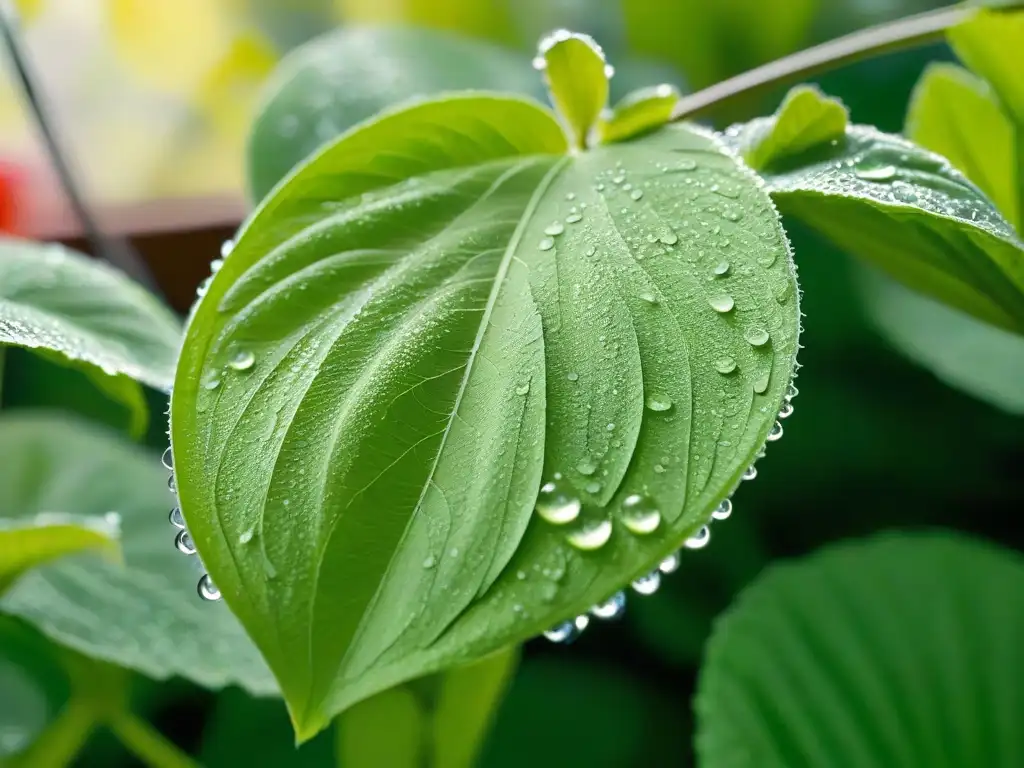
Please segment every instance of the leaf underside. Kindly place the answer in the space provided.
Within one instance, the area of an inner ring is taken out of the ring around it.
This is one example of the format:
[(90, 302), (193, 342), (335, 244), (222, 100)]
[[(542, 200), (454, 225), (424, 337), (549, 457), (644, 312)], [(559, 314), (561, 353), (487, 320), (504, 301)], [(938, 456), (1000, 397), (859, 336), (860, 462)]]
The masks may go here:
[[(397, 682), (476, 658), (532, 636), (604, 598), (675, 550), (733, 488), (766, 439), (792, 375), (799, 315), (793, 263), (774, 209), (754, 177), (709, 134), (677, 124), (630, 142), (570, 156), (552, 114), (513, 97), (467, 94), (398, 110), (354, 131), (306, 162), (254, 215), (193, 315), (172, 399), (172, 436), (182, 509), (205, 563), (279, 679), (300, 738), (307, 738), (343, 708)], [(549, 481), (583, 506), (578, 520), (558, 527), (533, 514), (539, 486)], [(650, 535), (633, 535), (623, 525), (621, 504), (632, 493), (660, 511), (661, 525)], [(613, 527), (608, 543), (588, 552), (567, 544), (567, 536), (603, 522)]]

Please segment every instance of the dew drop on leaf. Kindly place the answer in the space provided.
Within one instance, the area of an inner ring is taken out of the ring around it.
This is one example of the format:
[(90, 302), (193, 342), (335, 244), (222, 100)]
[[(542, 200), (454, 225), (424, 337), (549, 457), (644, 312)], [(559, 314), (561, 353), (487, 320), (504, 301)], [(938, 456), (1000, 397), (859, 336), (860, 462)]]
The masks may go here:
[(630, 198), (635, 201), (640, 200), (643, 196), (643, 191), (640, 189), (635, 189), (630, 192)]
[(708, 301), (709, 305), (716, 311), (720, 313), (727, 313), (733, 310), (735, 305), (732, 297), (726, 294), (709, 297)]
[(768, 332), (761, 328), (758, 327), (748, 328), (744, 335), (745, 340), (752, 346), (757, 347), (761, 347), (768, 343), (769, 339), (769, 335)]
[(577, 373), (573, 372), (569, 372), (567, 375), (568, 380), (573, 382), (577, 381), (579, 377)]
[(770, 381), (770, 371), (758, 376), (754, 381), (752, 387), (754, 392), (758, 394), (763, 394), (767, 391)]
[(196, 549), (190, 535), (187, 530), (180, 530), (175, 539), (175, 545), (178, 550), (184, 554), (188, 555), (192, 555), (196, 553)]
[(554, 222), (546, 227), (544, 231), (545, 235), (556, 236), (562, 234), (564, 231), (564, 226), (559, 222)]
[(697, 169), (697, 163), (690, 159), (684, 159), (680, 161), (676, 167), (678, 170), (687, 171), (691, 171)]
[(172, 449), (169, 445), (163, 453), (161, 457), (161, 462), (164, 467), (168, 470), (173, 471), (173, 458)]
[(588, 522), (578, 529), (567, 534), (566, 541), (574, 548), (585, 551), (597, 550), (606, 544), (610, 538), (612, 530), (611, 520), (604, 519), (599, 521)]
[(255, 362), (255, 356), (251, 351), (243, 350), (238, 350), (231, 358), (228, 362), (228, 366), (234, 370), (239, 371), (245, 371), (251, 369)]
[(523, 396), (528, 394), (530, 390), (530, 382), (526, 382), (516, 387), (515, 392), (518, 395)]
[(204, 600), (209, 601), (217, 601), (221, 599), (221, 593), (214, 583), (209, 574), (204, 574), (200, 579), (197, 586), (198, 595)]
[(582, 220), (582, 215), (578, 212), (574, 212), (566, 215), (566, 223), (572, 224), (577, 223)]
[(645, 535), (651, 533), (657, 529), (661, 521), (661, 514), (654, 500), (649, 496), (638, 494), (631, 494), (625, 498), (622, 504), (622, 523), (631, 532), (638, 535)]
[(731, 516), (733, 509), (733, 505), (730, 499), (724, 499), (712, 513), (713, 520), (726, 520)]
[(793, 404), (787, 401), (783, 403), (777, 416), (781, 419), (785, 419), (789, 417), (793, 414), (794, 410)]
[(705, 525), (700, 528), (696, 533), (684, 542), (684, 546), (689, 549), (700, 549), (706, 546), (710, 540), (710, 529)]
[(768, 434), (766, 439), (769, 441), (776, 441), (780, 439), (783, 435), (783, 428), (780, 422), (776, 421), (771, 429)]
[(586, 493), (595, 494), (599, 494), (603, 486), (601, 482), (597, 481), (592, 481), (585, 486)]
[(580, 500), (573, 495), (571, 488), (556, 479), (542, 485), (536, 502), (536, 511), (547, 522), (557, 525), (562, 525), (572, 522), (578, 517), (581, 507)]
[(644, 292), (640, 294), (640, 299), (649, 304), (654, 305), (658, 305), (658, 300), (656, 296), (651, 292)]
[(238, 540), (240, 544), (245, 544), (249, 543), (253, 539), (255, 531), (254, 527), (249, 527), (244, 531), (240, 534)]
[(576, 628), (575, 622), (571, 620), (567, 620), (544, 632), (545, 638), (554, 643), (568, 643), (575, 639), (579, 634)]
[(626, 603), (626, 596), (625, 592), (620, 590), (604, 601), (595, 605), (591, 610), (591, 614), (597, 618), (604, 620), (613, 620), (621, 617), (625, 611)]
[(743, 481), (749, 481), (754, 480), (757, 476), (757, 470), (755, 466), (751, 465), (744, 471), (741, 477)]
[(872, 181), (888, 181), (894, 178), (897, 174), (897, 170), (893, 165), (885, 164), (880, 164), (870, 161), (866, 161), (857, 165), (854, 169), (854, 175), (861, 179)]
[(656, 569), (634, 580), (631, 584), (633, 590), (642, 595), (651, 595), (655, 593), (660, 586), (661, 580), (661, 574), (660, 570)]
[(646, 406), (649, 410), (657, 412), (663, 412), (672, 408), (672, 400), (667, 395), (659, 393), (653, 393), (646, 398)]
[(179, 529), (185, 529), (185, 522), (180, 508), (176, 506), (170, 510), (169, 517), (168, 517), (170, 524)]
[(897, 201), (909, 204), (914, 204), (918, 202), (919, 198), (912, 185), (905, 182), (897, 181), (892, 185), (892, 195)]
[(667, 557), (659, 564), (658, 569), (664, 574), (670, 574), (675, 572), (679, 567), (681, 563), (681, 559), (678, 553), (673, 553)]
[(729, 374), (735, 371), (737, 366), (736, 361), (731, 357), (726, 356), (718, 359), (715, 363), (715, 367), (718, 372), (722, 374)]
[(551, 250), (554, 246), (554, 240), (549, 237), (545, 237), (539, 242), (538, 246), (539, 250), (544, 251)]
[(430, 569), (436, 566), (436, 559), (434, 555), (429, 555), (423, 560), (422, 565), (424, 569)]
[(592, 475), (596, 470), (597, 466), (595, 462), (588, 458), (584, 458), (577, 463), (576, 468), (578, 472), (584, 475)]
[(714, 275), (720, 277), (725, 276), (729, 273), (730, 269), (730, 264), (726, 261), (722, 261), (717, 264), (713, 269)]

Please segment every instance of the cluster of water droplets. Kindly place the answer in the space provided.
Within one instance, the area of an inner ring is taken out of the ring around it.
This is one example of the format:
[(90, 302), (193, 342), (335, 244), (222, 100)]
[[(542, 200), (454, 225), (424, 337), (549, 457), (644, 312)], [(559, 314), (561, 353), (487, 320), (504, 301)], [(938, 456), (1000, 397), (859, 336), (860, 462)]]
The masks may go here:
[[(542, 485), (536, 504), (536, 513), (550, 525), (570, 527), (564, 538), (570, 546), (582, 551), (597, 551), (611, 539), (614, 523), (611, 517), (580, 522), (582, 503), (560, 473), (556, 473), (553, 480)], [(681, 549), (662, 560), (656, 568), (632, 581), (630, 587), (637, 594), (643, 596), (653, 595), (660, 587), (663, 577), (674, 572), (679, 568), (683, 551), (702, 549), (711, 541), (711, 522), (727, 520), (734, 512), (731, 496), (722, 500), (711, 514), (711, 519), (686, 540)], [(614, 620), (624, 615), (627, 599), (626, 590), (619, 590), (605, 600), (593, 606), (588, 612), (562, 622), (543, 633), (548, 640), (558, 643), (571, 643), (588, 627), (591, 619)], [(662, 520), (656, 501), (648, 495), (630, 494), (622, 501), (616, 521), (631, 535), (646, 536), (657, 530)], [(793, 414), (792, 400), (798, 393), (797, 387), (790, 383), (775, 422), (766, 437), (767, 442), (779, 441), (783, 434), (782, 421)], [(740, 475), (743, 481), (753, 480), (758, 474), (753, 463)], [(757, 455), (758, 459), (766, 455), (763, 447)], [(577, 470), (583, 471), (590, 468), (589, 464)]]
[[(194, 556), (197, 552), (195, 545), (188, 530), (179, 505), (176, 503), (169, 513), (169, 522), (176, 530), (174, 542), (176, 549), (183, 554), (189, 556)], [(208, 573), (204, 572), (197, 583), (197, 592), (202, 599), (209, 601), (215, 601), (221, 599), (221, 593), (212, 580)], [(168, 488), (175, 495), (177, 500), (172, 450), (169, 446), (164, 452), (161, 459), (162, 464), (170, 473), (168, 480)]]

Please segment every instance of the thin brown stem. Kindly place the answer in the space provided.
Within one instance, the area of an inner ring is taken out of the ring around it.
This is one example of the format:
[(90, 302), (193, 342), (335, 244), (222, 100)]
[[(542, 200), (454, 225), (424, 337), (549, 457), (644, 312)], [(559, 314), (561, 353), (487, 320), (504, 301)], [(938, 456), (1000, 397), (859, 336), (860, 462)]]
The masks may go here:
[(961, 6), (952, 6), (865, 29), (836, 39), (777, 60), (716, 84), (680, 99), (673, 114), (673, 119), (704, 117), (715, 108), (738, 97), (784, 84), (872, 56), (918, 46), (941, 39), (947, 29), (964, 20), (972, 10)]

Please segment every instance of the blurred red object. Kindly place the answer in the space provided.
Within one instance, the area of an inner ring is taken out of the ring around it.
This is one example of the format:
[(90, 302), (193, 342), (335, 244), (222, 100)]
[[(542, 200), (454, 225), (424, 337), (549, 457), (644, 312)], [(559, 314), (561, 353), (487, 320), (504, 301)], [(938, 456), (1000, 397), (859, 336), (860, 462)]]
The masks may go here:
[(6, 161), (0, 161), (0, 233), (14, 235), (24, 234), (25, 224), (25, 204), (27, 200), (29, 175), (26, 168), (20, 165)]

